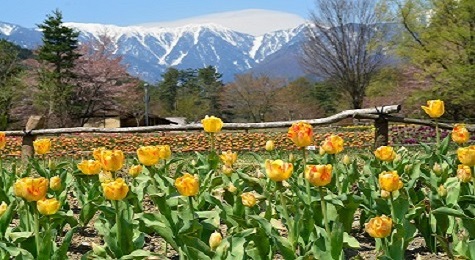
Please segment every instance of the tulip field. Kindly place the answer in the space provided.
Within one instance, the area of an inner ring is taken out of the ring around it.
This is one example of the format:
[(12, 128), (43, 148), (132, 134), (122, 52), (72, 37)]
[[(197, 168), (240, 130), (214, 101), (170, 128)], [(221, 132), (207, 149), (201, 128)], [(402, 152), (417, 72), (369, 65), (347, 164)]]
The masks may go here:
[[(475, 165), (475, 146), (471, 145), (470, 133), (464, 125), (457, 124), (452, 131), (442, 131), (437, 127), (430, 130), (431, 140), (421, 140), (416, 135), (400, 137), (402, 129), (397, 126), (391, 145), (372, 148), (373, 128), (357, 127), (336, 133), (324, 132), (302, 121), (281, 132), (234, 133), (222, 131), (222, 119), (208, 116), (202, 120), (203, 131), (188, 134), (172, 133), (158, 135), (99, 135), (86, 138), (71, 136), (38, 138), (34, 143), (36, 156), (23, 165), (18, 161), (19, 141), (0, 132), (1, 173), (0, 184), (0, 259), (296, 259), (406, 259), (415, 257), (407, 252), (415, 241), (419, 241), (421, 252), (433, 259), (475, 259), (475, 190), (473, 173)], [(436, 122), (443, 113), (443, 101), (433, 100), (422, 108)], [(418, 142), (399, 142), (412, 137)], [(406, 149), (405, 145), (415, 144), (417, 148)]]

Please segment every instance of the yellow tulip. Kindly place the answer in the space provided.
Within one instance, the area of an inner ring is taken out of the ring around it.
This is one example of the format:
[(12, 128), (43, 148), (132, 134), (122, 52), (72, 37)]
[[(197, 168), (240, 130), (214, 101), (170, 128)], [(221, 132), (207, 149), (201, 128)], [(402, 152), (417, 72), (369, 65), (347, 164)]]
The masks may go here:
[(227, 151), (222, 153), (220, 156), (221, 161), (226, 165), (230, 167), (234, 166), (233, 165), (237, 160), (237, 154), (235, 151), (234, 153), (229, 150)]
[(204, 119), (201, 120), (201, 122), (203, 126), (205, 132), (211, 133), (215, 133), (220, 132), (223, 126), (223, 123), (221, 119), (213, 116), (209, 117), (207, 114)]
[(101, 154), (101, 164), (102, 168), (106, 171), (110, 171), (114, 172), (119, 170), (123, 167), (124, 159), (124, 155), (122, 151), (120, 150), (103, 150)]
[(82, 173), (86, 175), (94, 175), (99, 174), (99, 173), (101, 170), (101, 164), (99, 161), (91, 160), (83, 160), (83, 161), (77, 164), (78, 169), (81, 170)]
[(111, 200), (121, 200), (125, 198), (129, 190), (129, 188), (122, 178), (117, 178), (115, 181), (105, 182), (102, 183), (103, 193), (106, 199)]
[(321, 186), (325, 186), (331, 182), (332, 176), (332, 167), (331, 163), (326, 165), (306, 165), (305, 172), (305, 178), (312, 184), (319, 187)]
[(344, 149), (344, 141), (340, 136), (336, 135), (330, 135), (322, 142), (321, 146), (325, 153), (332, 154), (337, 154), (343, 151)]
[(265, 150), (268, 151), (272, 151), (276, 148), (275, 147), (274, 141), (270, 140), (268, 140), (265, 145)]
[(93, 156), (96, 161), (101, 161), (101, 157), (102, 151), (106, 150), (106, 148), (104, 147), (97, 147), (99, 148), (94, 148), (93, 151)]
[(51, 148), (51, 140), (46, 138), (42, 138), (34, 141), (33, 144), (35, 153), (40, 155), (45, 154), (49, 152)]
[(8, 207), (8, 206), (5, 202), (4, 200), (0, 205), (0, 217), (5, 213)]
[(59, 209), (60, 208), (60, 204), (58, 200), (55, 198), (48, 199), (44, 198), (42, 199), (37, 201), (37, 208), (40, 213), (44, 215), (52, 215), (56, 213)]
[(159, 150), (159, 158), (162, 160), (168, 160), (171, 156), (171, 149), (169, 145), (160, 145), (158, 146)]
[(256, 205), (257, 201), (254, 194), (251, 192), (241, 193), (242, 204), (247, 207), (251, 207), (250, 208)]
[(396, 154), (392, 146), (380, 146), (374, 151), (375, 157), (382, 161), (386, 161), (388, 162), (392, 161), (396, 158)]
[(140, 163), (146, 166), (152, 166), (158, 163), (159, 159), (160, 159), (159, 154), (160, 150), (158, 146), (143, 146), (139, 148), (138, 148), (136, 152), (137, 152), (138, 159)]
[(469, 141), (470, 137), (469, 131), (467, 129), (464, 124), (456, 124), (453, 129), (452, 134), (452, 140), (458, 144), (463, 144)]
[(222, 236), (219, 232), (215, 231), (216, 232), (212, 233), (209, 239), (209, 245), (212, 251), (213, 249), (213, 251), (221, 244), (222, 240)]
[(399, 177), (398, 173), (395, 171), (383, 171), (379, 176), (379, 184), (381, 189), (390, 192), (396, 191), (402, 188), (402, 182)]
[(440, 100), (428, 100), (427, 102), (427, 106), (421, 106), (422, 109), (432, 118), (438, 118), (440, 117), (444, 114), (445, 110), (444, 106), (444, 102)]
[(290, 163), (286, 163), (279, 159), (280, 160), (266, 160), (265, 165), (266, 173), (268, 177), (272, 180), (276, 182), (280, 182), (289, 179), (293, 172), (293, 165)]
[(128, 173), (130, 176), (134, 178), (138, 176), (142, 171), (142, 166), (140, 165), (134, 165), (130, 167)]
[(305, 122), (296, 122), (298, 123), (293, 123), (291, 127), (288, 130), (287, 136), (291, 139), (296, 146), (301, 147), (305, 147), (310, 145), (313, 141), (313, 127), (309, 124)]
[(369, 222), (365, 224), (365, 229), (366, 231), (371, 237), (376, 238), (384, 238), (390, 235), (392, 230), (392, 219), (384, 215), (380, 216), (382, 217), (376, 217), (372, 218)]
[(175, 186), (180, 194), (183, 196), (194, 196), (198, 194), (199, 190), (199, 182), (198, 178), (188, 173), (186, 173), (181, 177), (177, 178), (175, 182)]
[(59, 176), (55, 176), (51, 178), (50, 179), (50, 189), (54, 191), (57, 191), (61, 189), (61, 178)]
[(45, 197), (48, 189), (48, 180), (43, 177), (36, 178), (26, 177), (16, 181), (14, 185), (14, 193), (15, 195), (24, 199), (28, 201), (37, 201)]
[(457, 149), (457, 155), (459, 160), (463, 165), (470, 166), (470, 167), (475, 166), (475, 146), (471, 145), (473, 146), (465, 147), (461, 147)]
[(4, 149), (6, 145), (6, 137), (5, 132), (0, 132), (0, 149)]
[(471, 181), (472, 177), (471, 167), (464, 165), (458, 165), (457, 174), (458, 179), (462, 182), (466, 183)]

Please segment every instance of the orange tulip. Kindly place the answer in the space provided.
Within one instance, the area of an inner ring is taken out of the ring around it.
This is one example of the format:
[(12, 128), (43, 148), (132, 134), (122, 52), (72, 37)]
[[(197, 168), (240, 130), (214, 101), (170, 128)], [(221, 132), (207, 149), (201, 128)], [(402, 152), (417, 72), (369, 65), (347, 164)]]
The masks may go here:
[(199, 191), (199, 182), (198, 178), (188, 173), (186, 173), (181, 177), (177, 178), (175, 182), (175, 186), (180, 194), (183, 196), (188, 196), (188, 197), (197, 195)]
[(288, 133), (287, 136), (293, 141), (296, 146), (301, 147), (305, 147), (310, 145), (313, 141), (313, 127), (309, 124), (305, 122), (299, 122), (297, 123), (293, 123), (291, 127), (288, 129)]
[(343, 151), (344, 149), (344, 141), (340, 136), (336, 135), (330, 135), (322, 142), (321, 146), (324, 151), (329, 154), (337, 154)]
[(28, 201), (37, 201), (45, 197), (48, 189), (48, 180), (43, 177), (36, 178), (26, 177), (16, 181), (14, 185), (14, 193), (15, 195), (24, 199)]
[(377, 158), (382, 161), (392, 161), (396, 158), (396, 154), (394, 151), (393, 147), (389, 146), (379, 146), (374, 153), (376, 157)]
[(6, 145), (6, 137), (5, 132), (0, 132), (0, 149), (4, 149)]
[(332, 167), (331, 163), (326, 165), (306, 165), (305, 172), (305, 178), (311, 183), (316, 186), (325, 186), (331, 182), (332, 176)]
[(458, 144), (463, 144), (469, 141), (470, 135), (467, 129), (464, 124), (456, 124), (453, 129), (452, 134), (452, 140)]
[(280, 160), (266, 160), (265, 165), (266, 173), (268, 177), (272, 180), (276, 182), (280, 182), (289, 179), (293, 172), (293, 164), (289, 163), (286, 163), (279, 159)]
[(392, 230), (392, 219), (384, 215), (380, 217), (371, 218), (369, 222), (365, 224), (365, 229), (368, 234), (372, 237), (377, 238), (384, 238), (390, 235)]

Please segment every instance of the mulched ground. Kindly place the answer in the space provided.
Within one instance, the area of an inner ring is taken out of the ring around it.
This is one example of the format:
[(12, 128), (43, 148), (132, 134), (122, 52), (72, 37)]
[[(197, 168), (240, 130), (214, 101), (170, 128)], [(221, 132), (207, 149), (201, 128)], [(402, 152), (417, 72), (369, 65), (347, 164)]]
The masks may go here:
[[(97, 233), (93, 226), (94, 219), (85, 227), (81, 228), (74, 234), (68, 254), (68, 259), (80, 259), (82, 255), (91, 250), (92, 250), (92, 242), (103, 246), (103, 240)], [(360, 232), (358, 217), (357, 215), (355, 221), (353, 224), (354, 233), (352, 234), (360, 243), (361, 248), (356, 250), (354, 249), (345, 249), (346, 259), (365, 259), (369, 260), (376, 259), (379, 253), (375, 251), (375, 240), (365, 232)], [(429, 252), (422, 237), (416, 237), (411, 243), (406, 252), (405, 259), (435, 260), (436, 259), (441, 260), (450, 259), (443, 253), (434, 254)], [(164, 240), (157, 235), (153, 236), (146, 236), (145, 240), (146, 242), (144, 249), (153, 252), (164, 254)], [(170, 246), (167, 250), (167, 259), (178, 259), (178, 255)], [(153, 211), (153, 203), (145, 203), (145, 211)], [(77, 203), (72, 202), (74, 212), (79, 212), (79, 208), (77, 208)], [(275, 259), (284, 259), (281, 257), (276, 255)]]

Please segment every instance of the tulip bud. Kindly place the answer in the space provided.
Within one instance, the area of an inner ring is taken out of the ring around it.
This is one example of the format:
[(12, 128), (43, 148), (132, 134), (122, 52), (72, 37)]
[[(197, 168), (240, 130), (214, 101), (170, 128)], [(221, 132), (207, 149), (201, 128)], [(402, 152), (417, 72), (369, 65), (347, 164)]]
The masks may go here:
[(435, 163), (433, 166), (433, 168), (432, 168), (434, 173), (438, 176), (442, 173), (442, 168), (440, 164), (439, 163)]
[(389, 198), (391, 193), (385, 190), (381, 190), (381, 198), (386, 199), (388, 199)]
[(295, 162), (295, 159), (293, 154), (291, 153), (290, 152), (288, 161), (291, 163)]
[(0, 206), (0, 217), (5, 213), (8, 207), (8, 205), (4, 202), (6, 201), (3, 201)]
[(51, 170), (55, 170), (56, 166), (55, 162), (53, 160), (49, 159), (48, 164), (48, 168)]
[(221, 161), (226, 165), (232, 167), (232, 166), (237, 160), (237, 153), (234, 152), (234, 153), (229, 150), (227, 151), (222, 153), (220, 156)]
[(224, 174), (229, 177), (230, 176), (231, 176), (233, 172), (233, 168), (230, 166), (226, 165), (222, 165), (222, 170), (223, 174)]
[(216, 232), (212, 233), (209, 239), (209, 245), (212, 251), (213, 249), (213, 251), (221, 244), (222, 240), (222, 236), (219, 232), (215, 231)]
[(406, 166), (405, 164), (404, 171), (405, 173), (409, 173), (412, 169), (412, 164), (407, 164)]
[(349, 156), (347, 155), (345, 155), (342, 160), (342, 162), (344, 165), (348, 165), (351, 164), (351, 160)]
[(102, 183), (104, 183), (112, 181), (113, 179), (111, 172), (105, 171), (103, 171), (99, 173), (99, 181)]
[(447, 194), (447, 189), (443, 186), (445, 185), (440, 185), (438, 189), (437, 188), (438, 194), (441, 197), (445, 197)]
[(234, 183), (229, 183), (228, 187), (227, 188), (228, 191), (232, 193), (234, 193), (238, 190), (237, 189), (233, 184)]
[(257, 202), (255, 195), (251, 192), (248, 192), (241, 194), (242, 204), (247, 207), (254, 207)]
[(267, 151), (272, 151), (276, 148), (275, 147), (274, 141), (270, 140), (268, 140), (265, 145), (266, 152)]
[(55, 176), (51, 178), (50, 179), (50, 189), (54, 191), (57, 191), (61, 189), (61, 178), (59, 176)]
[(142, 171), (142, 166), (140, 165), (134, 165), (130, 167), (128, 172), (130, 176), (134, 178), (138, 176)]
[(256, 171), (256, 177), (260, 179), (264, 178), (266, 176), (260, 171), (262, 170), (258, 169)]
[(197, 164), (195, 160), (194, 159), (191, 161), (191, 165), (194, 166)]

